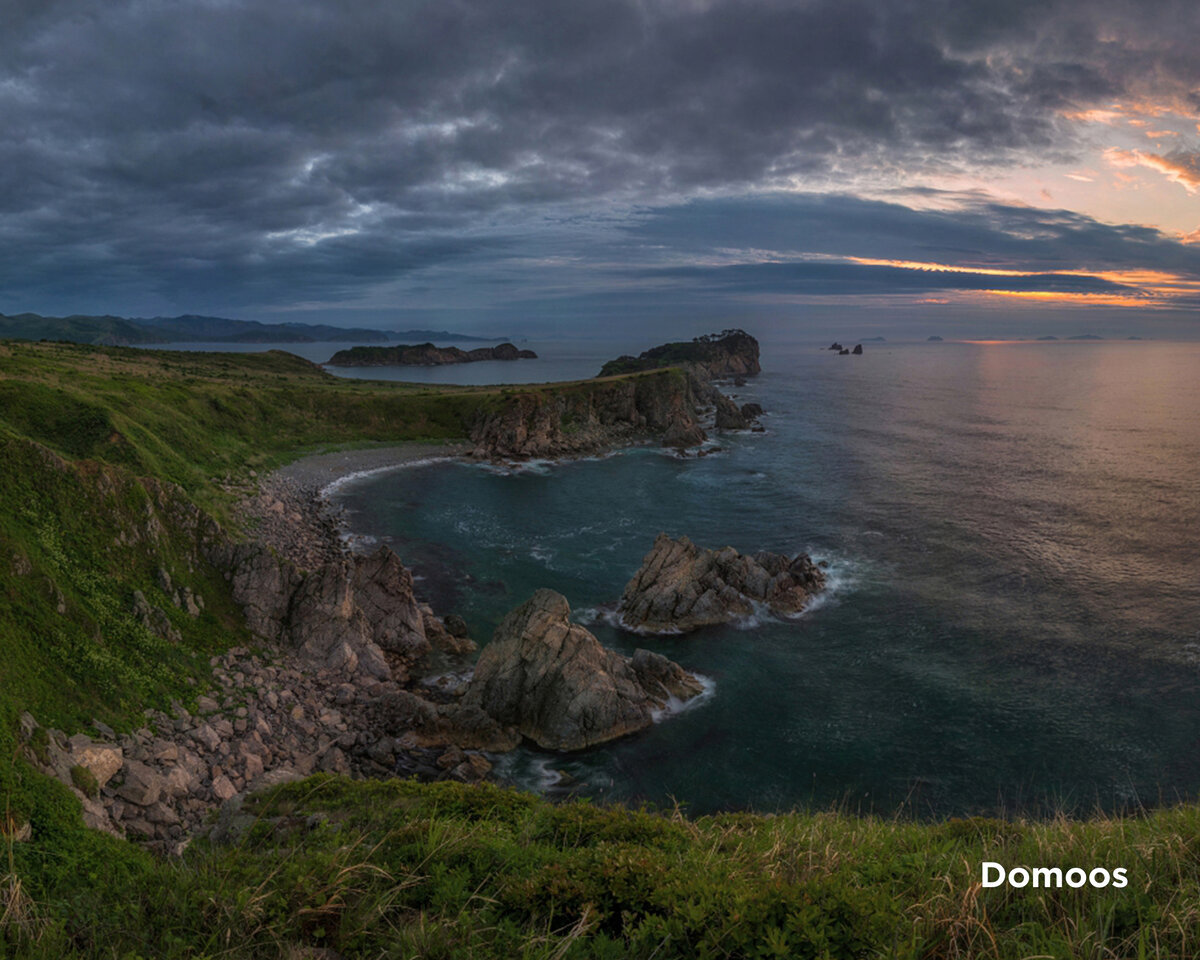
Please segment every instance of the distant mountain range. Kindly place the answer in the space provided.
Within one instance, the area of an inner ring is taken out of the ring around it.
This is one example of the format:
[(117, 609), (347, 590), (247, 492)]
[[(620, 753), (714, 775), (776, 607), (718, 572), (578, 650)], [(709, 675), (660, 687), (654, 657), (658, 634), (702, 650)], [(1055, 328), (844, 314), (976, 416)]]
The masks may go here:
[(268, 324), (252, 321), (193, 315), (149, 319), (76, 315), (65, 317), (44, 317), (30, 312), (12, 316), (0, 315), (0, 339), (60, 340), (99, 345), (138, 345), (188, 343), (265, 343), (358, 342), (419, 341), (488, 342), (511, 339), (506, 337), (479, 337), (442, 331), (422, 330), (388, 331), (364, 328), (347, 328), (321, 324), (290, 323)]

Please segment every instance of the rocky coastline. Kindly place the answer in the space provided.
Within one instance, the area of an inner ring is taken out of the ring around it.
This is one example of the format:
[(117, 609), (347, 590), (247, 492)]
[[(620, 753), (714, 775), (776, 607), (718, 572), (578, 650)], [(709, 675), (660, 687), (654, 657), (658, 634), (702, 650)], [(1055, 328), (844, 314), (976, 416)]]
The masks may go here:
[[(165, 853), (179, 852), (217, 809), (234, 810), (244, 793), (322, 771), (358, 777), (412, 776), (473, 782), (489, 776), (492, 755), (528, 742), (557, 751), (582, 749), (645, 729), (670, 703), (686, 701), (703, 691), (699, 679), (665, 657), (640, 649), (630, 658), (605, 648), (584, 628), (570, 621), (567, 599), (543, 589), (508, 615), (473, 668), (469, 657), (477, 648), (462, 618), (420, 602), (410, 572), (389, 548), (356, 551), (327, 493), (346, 477), (440, 458), (526, 456), (532, 451), (570, 456), (581, 448), (555, 442), (556, 430), (525, 434), (526, 444), (508, 443), (494, 421), (464, 445), (405, 445), (314, 455), (242, 487), (233, 520), (241, 533), (232, 537), (204, 513), (164, 488), (157, 491), (164, 521), (193, 532), (199, 561), (221, 570), (256, 642), (211, 659), (212, 687), (189, 708), (175, 700), (168, 711), (146, 711), (146, 725), (120, 736), (97, 720), (89, 733), (70, 736), (22, 716), (26, 754), (38, 767), (67, 785), (80, 798), (88, 826), (140, 840)], [(589, 444), (629, 439), (630, 431), (613, 426), (640, 422), (662, 433), (664, 442), (702, 441), (704, 416), (720, 429), (744, 429), (762, 408), (738, 405), (696, 374), (667, 371), (620, 382), (623, 400), (634, 405), (607, 423), (588, 393), (596, 427)], [(684, 549), (689, 564), (670, 566), (674, 587), (708, 597), (712, 570), (743, 573), (736, 590), (783, 606), (821, 585), (817, 568), (766, 555), (704, 565)], [(165, 568), (158, 576), (163, 595), (191, 617), (199, 614), (205, 598), (175, 588)], [(134, 595), (135, 611), (149, 631), (171, 630), (169, 618), (146, 597)], [(673, 378), (673, 388), (661, 390), (662, 377)], [(712, 612), (701, 602), (688, 609)]]

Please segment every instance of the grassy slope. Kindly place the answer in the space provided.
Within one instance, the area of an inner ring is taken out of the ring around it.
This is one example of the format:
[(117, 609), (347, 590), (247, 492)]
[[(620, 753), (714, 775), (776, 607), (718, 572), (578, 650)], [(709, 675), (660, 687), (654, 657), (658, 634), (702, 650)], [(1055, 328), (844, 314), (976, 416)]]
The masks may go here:
[[(697, 820), (569, 804), (556, 807), (508, 790), (448, 785), (364, 784), (317, 778), (281, 792), (273, 809), (255, 800), (264, 821), (241, 844), (214, 849), (199, 843), (183, 862), (158, 863), (133, 846), (83, 829), (69, 791), (33, 772), (17, 755), (12, 729), (18, 711), (33, 708), (41, 721), (79, 730), (94, 716), (125, 728), (137, 724), (140, 708), (194, 692), (204, 681), (208, 653), (246, 639), (220, 577), (199, 561), (188, 531), (169, 524), (156, 533), (150, 514), (169, 515), (189, 497), (219, 516), (228, 501), (212, 478), (278, 464), (306, 447), (463, 436), (475, 411), (502, 404), (510, 390), (429, 388), (337, 379), (290, 355), (195, 355), (43, 344), (0, 344), (0, 828), (30, 821), (34, 842), (0, 844), (0, 955), (59, 957), (284, 957), (296, 946), (330, 946), (347, 956), (578, 957), (862, 957), (1200, 956), (1200, 812), (1192, 805), (1139, 818), (1041, 824), (971, 821), (919, 826), (842, 815), (730, 816)], [(1132, 883), (1125, 891), (980, 890), (976, 883), (981, 859), (1032, 865), (1128, 867)], [(128, 612), (134, 588), (170, 613), (184, 643), (169, 645), (140, 626)], [(206, 613), (195, 621), (175, 611), (156, 584), (159, 566), (207, 598)], [(141, 476), (173, 480), (185, 491), (156, 502)], [(592, 382), (528, 390), (587, 390)]]
[[(82, 868), (94, 882), (69, 885), (75, 899), (63, 904), (57, 888), (28, 887), (20, 911), (30, 935), (23, 946), (29, 956), (256, 957), (320, 956), (302, 949), (327, 948), (341, 956), (449, 958), (717, 958), (1193, 957), (1200, 951), (1200, 870), (1195, 851), (1200, 814), (1193, 806), (1133, 820), (1040, 823), (970, 820), (924, 825), (823, 813), (771, 817), (737, 814), (697, 819), (573, 803), (557, 805), (501, 788), (452, 784), (360, 783), (321, 775), (247, 802), (246, 831), (224, 847), (198, 841), (180, 862), (156, 863), (119, 843), (100, 837)], [(1125, 864), (1135, 881), (1128, 890), (980, 890), (977, 864), (982, 860), (1066, 867)], [(28, 862), (39, 850), (26, 844), (17, 850), (16, 873), (42, 876)]]

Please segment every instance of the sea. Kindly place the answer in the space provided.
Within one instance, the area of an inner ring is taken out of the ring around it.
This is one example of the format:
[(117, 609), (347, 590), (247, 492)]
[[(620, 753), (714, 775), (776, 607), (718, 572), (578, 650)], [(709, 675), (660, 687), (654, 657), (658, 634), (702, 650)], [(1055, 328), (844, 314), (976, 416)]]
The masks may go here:
[[(764, 432), (716, 434), (708, 456), (687, 458), (648, 444), (585, 460), (490, 465), (434, 462), (374, 474), (339, 486), (336, 495), (360, 544), (390, 544), (418, 576), (418, 591), (444, 613), (460, 613), (483, 643), (506, 613), (544, 586), (567, 596), (575, 618), (611, 648), (657, 650), (703, 678), (707, 692), (640, 734), (580, 753), (558, 754), (527, 747), (497, 759), (496, 774), (529, 790), (690, 811), (829, 809), (920, 817), (1078, 814), (1171, 804), (1200, 791), (1200, 344), (1156, 341), (866, 342), (863, 356), (840, 356), (822, 343), (761, 338), (763, 373), (725, 391), (765, 407)], [(797, 620), (761, 616), (680, 636), (637, 636), (616, 626), (613, 607), (659, 531), (705, 546), (808, 554), (828, 565), (829, 589)], [(541, 359), (432, 368), (371, 369), (369, 376), (433, 382), (534, 382), (594, 376), (605, 359), (652, 345), (595, 341), (530, 342)]]

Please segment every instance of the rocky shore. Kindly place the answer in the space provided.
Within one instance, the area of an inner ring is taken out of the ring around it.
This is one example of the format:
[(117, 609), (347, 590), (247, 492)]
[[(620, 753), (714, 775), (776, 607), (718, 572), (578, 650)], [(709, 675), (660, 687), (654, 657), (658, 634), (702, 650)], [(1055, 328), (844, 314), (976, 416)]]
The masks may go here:
[[(436, 612), (416, 596), (412, 574), (387, 546), (366, 554), (352, 549), (326, 493), (340, 479), (419, 461), (469, 454), (490, 457), (578, 453), (579, 444), (561, 444), (563, 409), (553, 427), (531, 432), (502, 414), (474, 431), (471, 445), (402, 445), (314, 455), (238, 489), (235, 538), (166, 484), (148, 485), (159, 506), (149, 511), (144, 536), (169, 527), (187, 531), (197, 551), (189, 563), (207, 563), (222, 573), (256, 643), (212, 659), (212, 687), (190, 707), (175, 700), (167, 712), (146, 711), (144, 727), (121, 735), (96, 720), (90, 732), (69, 736), (22, 717), (25, 752), (32, 762), (76, 792), (89, 826), (142, 840), (165, 852), (178, 851), (217, 808), (236, 806), (243, 793), (322, 770), (358, 777), (397, 776), (474, 781), (488, 776), (494, 755), (528, 741), (547, 750), (578, 750), (647, 728), (665, 707), (699, 695), (702, 683), (676, 663), (643, 649), (629, 658), (603, 647), (588, 630), (570, 621), (567, 599), (544, 589), (508, 615), (473, 669), (469, 658), (478, 646), (453, 611)], [(584, 446), (628, 439), (637, 423), (680, 445), (704, 440), (699, 418), (708, 417), (720, 429), (741, 429), (762, 410), (750, 404), (741, 407), (691, 372), (663, 371), (574, 395)], [(708, 612), (713, 576), (723, 576), (722, 603), (736, 593), (798, 608), (804, 590), (819, 589), (820, 574), (785, 558), (698, 557), (689, 543), (655, 543), (672, 557), (652, 578), (639, 574), (647, 589), (622, 608), (625, 615), (653, 628), (669, 587), (679, 597), (697, 595), (686, 615), (699, 623)], [(179, 642), (156, 590), (150, 599), (135, 590), (132, 610), (146, 629)], [(160, 594), (189, 616), (200, 616), (206, 598), (175, 586), (168, 571), (159, 569)]]

